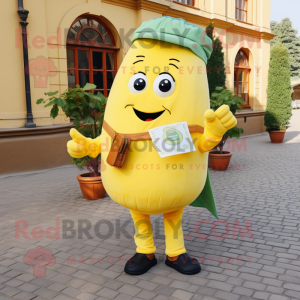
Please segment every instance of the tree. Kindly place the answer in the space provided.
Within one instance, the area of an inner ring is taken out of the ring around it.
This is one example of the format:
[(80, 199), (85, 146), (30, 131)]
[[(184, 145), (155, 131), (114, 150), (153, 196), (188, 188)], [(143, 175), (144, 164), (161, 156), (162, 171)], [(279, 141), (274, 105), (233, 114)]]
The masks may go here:
[(271, 53), (269, 71), (268, 77), (267, 100), (267, 107), (264, 119), (265, 126), (267, 127), (267, 131), (280, 130), (285, 130), (288, 124), (289, 124), (289, 120), (292, 114), (291, 99), (291, 92), (290, 69), (289, 53), (286, 47), (279, 43), (272, 48)]
[(300, 38), (297, 36), (298, 32), (292, 27), (292, 23), (289, 18), (284, 18), (281, 23), (271, 22), (271, 27), (272, 33), (277, 35), (271, 42), (271, 47), (273, 47), (280, 42), (282, 42), (283, 46), (287, 48), (289, 52), (290, 56), (290, 75), (293, 77), (300, 77)]
[(219, 38), (214, 36), (214, 32), (213, 34), (214, 28), (211, 22), (207, 27), (206, 30), (206, 34), (212, 39), (213, 43), (213, 51), (209, 60), (208, 59), (207, 68), (207, 73), (209, 88), (210, 97), (217, 87), (221, 87), (225, 88), (226, 84), (226, 78), (223, 47)]
[(281, 33), (280, 32), (280, 25), (275, 21), (271, 21), (271, 26), (270, 24), (271, 32), (276, 35), (271, 41), (271, 48), (272, 50), (273, 46), (281, 42), (280, 37)]

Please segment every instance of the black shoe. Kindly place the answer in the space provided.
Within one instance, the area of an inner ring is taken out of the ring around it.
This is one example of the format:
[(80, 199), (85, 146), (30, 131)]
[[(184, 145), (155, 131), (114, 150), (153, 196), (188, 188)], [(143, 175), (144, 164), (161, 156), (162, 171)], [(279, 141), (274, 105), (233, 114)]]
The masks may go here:
[(151, 261), (145, 254), (136, 253), (130, 260), (128, 260), (126, 264), (124, 269), (125, 273), (129, 274), (130, 275), (141, 275), (145, 273), (152, 267), (157, 264), (157, 260), (155, 256), (154, 257)]
[(168, 266), (183, 274), (187, 275), (191, 275), (199, 273), (201, 271), (201, 267), (199, 263), (196, 258), (192, 258), (186, 253), (185, 253), (178, 256), (177, 260), (173, 261), (168, 260), (168, 257), (166, 258), (165, 263)]

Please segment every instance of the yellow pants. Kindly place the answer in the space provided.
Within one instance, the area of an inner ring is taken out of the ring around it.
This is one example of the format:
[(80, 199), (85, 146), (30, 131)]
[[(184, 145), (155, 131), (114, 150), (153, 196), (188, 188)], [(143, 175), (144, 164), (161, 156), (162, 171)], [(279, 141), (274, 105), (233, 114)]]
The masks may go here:
[[(166, 248), (165, 253), (170, 257), (174, 257), (187, 252), (184, 246), (184, 240), (182, 228), (182, 218), (183, 208), (169, 213), (165, 213), (164, 216), (165, 236)], [(134, 237), (137, 248), (135, 252), (145, 254), (150, 254), (155, 253), (156, 249), (154, 245), (153, 234), (151, 223), (149, 215), (139, 213), (131, 210), (131, 214), (134, 222), (135, 230), (135, 235)]]

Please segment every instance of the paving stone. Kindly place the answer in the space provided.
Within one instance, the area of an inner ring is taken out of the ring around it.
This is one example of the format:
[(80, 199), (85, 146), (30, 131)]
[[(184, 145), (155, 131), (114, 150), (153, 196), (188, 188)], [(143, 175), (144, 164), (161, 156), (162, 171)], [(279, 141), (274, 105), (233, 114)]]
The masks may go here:
[(85, 281), (81, 279), (75, 278), (71, 280), (65, 285), (68, 286), (75, 288), (79, 288), (85, 284), (86, 284), (86, 281)]
[(300, 291), (300, 286), (295, 284), (287, 283), (283, 285), (284, 290), (285, 289), (297, 291)]
[(66, 286), (62, 284), (58, 283), (54, 283), (48, 287), (50, 289), (54, 291), (59, 292), (66, 288)]
[(69, 300), (73, 299), (69, 297), (64, 295), (59, 295), (54, 298), (52, 299), (55, 300)]
[(248, 281), (245, 281), (243, 284), (244, 287), (255, 290), (264, 291), (266, 289), (266, 285), (260, 283)]
[(61, 292), (67, 295), (67, 296), (75, 298), (79, 293), (80, 295), (80, 290), (70, 287), (68, 287)]
[(138, 281), (139, 280), (133, 277), (134, 276), (126, 275), (122, 275), (116, 278), (118, 279), (116, 280), (121, 281), (125, 283), (133, 284), (133, 285), (137, 283)]
[(187, 289), (188, 292), (195, 293), (197, 290), (198, 292), (199, 286), (195, 285), (191, 284), (193, 285), (189, 285)]
[(115, 280), (110, 280), (106, 281), (103, 285), (103, 287), (105, 287), (109, 288), (113, 290), (117, 290), (124, 284), (123, 282), (119, 282)]
[(43, 277), (39, 277), (41, 278), (36, 278), (31, 281), (30, 282), (30, 283), (38, 286), (39, 287), (46, 287), (50, 286), (53, 282)]
[(237, 300), (241, 297), (238, 295), (226, 292), (220, 291), (218, 291), (213, 295), (217, 298), (228, 300)]
[(34, 294), (39, 295), (42, 297), (46, 298), (47, 299), (51, 299), (51, 300), (55, 298), (58, 294), (58, 292), (51, 290), (47, 288), (41, 288), (39, 289), (35, 291), (34, 290)]
[(13, 287), (17, 287), (23, 284), (24, 282), (21, 281), (16, 279), (12, 279), (8, 281), (6, 281), (2, 282), (6, 284), (5, 285)]
[(232, 292), (232, 293), (241, 295), (248, 296), (250, 297), (253, 293), (254, 291), (250, 289), (239, 286), (237, 287), (235, 287)]
[(109, 270), (105, 270), (102, 274), (104, 276), (114, 279), (120, 275), (119, 273)]
[(285, 269), (272, 266), (265, 266), (264, 265), (263, 270), (279, 274), (283, 274), (285, 273)]
[[(141, 288), (144, 289), (152, 291), (156, 289), (159, 285), (150, 281), (140, 280), (142, 281), (139, 281), (136, 285), (136, 286)], [(161, 288), (166, 287), (164, 286), (160, 286)]]
[(27, 292), (23, 291), (19, 293), (14, 296), (15, 299), (24, 300), (30, 300), (36, 298), (36, 297), (37, 296), (32, 293)]
[(210, 279), (211, 279), (219, 281), (226, 281), (228, 278), (228, 276), (220, 274), (212, 273), (211, 273), (205, 278)]
[(285, 290), (283, 294), (289, 297), (294, 298), (300, 299), (300, 292), (291, 290)]
[(79, 279), (84, 279), (90, 276), (90, 273), (82, 270), (80, 270), (71, 275), (74, 277), (81, 278)]
[[(91, 275), (83, 280), (80, 280), (80, 282), (87, 282), (85, 281), (91, 282), (97, 285), (101, 286), (105, 284), (106, 282), (110, 280), (110, 279), (107, 278), (101, 275), (91, 274), (93, 275)], [(70, 283), (72, 281), (71, 279)], [(68, 283), (69, 285), (69, 282)]]
[(256, 291), (253, 296), (253, 298), (258, 299), (267, 300), (269, 298), (270, 294), (265, 292), (260, 292)]
[(156, 295), (156, 293), (149, 291), (144, 290), (140, 292), (137, 296), (139, 298), (147, 300), (153, 299)]
[(47, 300), (47, 299), (40, 296), (36, 296), (32, 299), (37, 300)]
[(131, 300), (134, 299), (130, 296), (125, 294), (120, 294), (115, 298), (113, 299), (116, 300)]
[(97, 295), (110, 299), (114, 299), (119, 293), (120, 292), (117, 292), (111, 289), (107, 288), (105, 288), (101, 289), (101, 290), (97, 292)]
[(269, 299), (272, 300), (288, 300), (288, 298), (284, 296), (280, 295), (271, 295)]
[(118, 291), (118, 292), (126, 294), (133, 297), (134, 296), (135, 296), (142, 290), (139, 288), (135, 287), (131, 285), (126, 284), (122, 286)]
[(162, 284), (165, 285), (169, 285), (172, 281), (172, 280), (166, 277), (160, 276), (155, 276), (150, 280), (156, 283)]
[(93, 295), (85, 292), (80, 294), (77, 296), (77, 299), (82, 300), (93, 300), (97, 298), (97, 296), (95, 295)]
[(193, 296), (193, 294), (182, 290), (176, 290), (172, 295), (172, 297), (184, 300), (188, 300), (192, 298)]
[(284, 289), (283, 288), (279, 288), (272, 286), (268, 286), (266, 290), (266, 292), (269, 292), (271, 294), (282, 294), (284, 293)]
[(8, 287), (8, 286), (6, 287), (2, 289), (1, 289), (0, 293), (12, 297), (17, 294), (21, 292), (21, 290), (17, 288), (12, 287)]
[[(283, 282), (279, 280), (268, 278), (263, 278), (262, 283), (266, 284), (267, 285), (271, 285), (279, 288), (280, 287), (282, 286)], [(289, 287), (284, 287), (287, 288)]]
[(54, 281), (58, 282), (62, 284), (64, 284), (71, 280), (74, 277), (69, 276), (65, 274), (60, 274), (51, 279)]
[(165, 296), (159, 295), (154, 298), (152, 299), (155, 300), (163, 300), (176, 299), (174, 298), (170, 298)]
[(205, 299), (203, 298), (207, 296), (203, 296), (198, 294), (194, 294), (192, 298), (192, 300), (200, 300)]
[(84, 292), (94, 294), (102, 288), (102, 287), (93, 283), (88, 283), (80, 287), (80, 290)]
[(29, 292), (33, 292), (39, 288), (37, 285), (32, 284), (28, 283), (24, 283), (23, 285), (18, 286), (18, 288), (24, 291)]
[(5, 273), (5, 277), (6, 276), (13, 278), (18, 276), (22, 274), (22, 272), (16, 270), (12, 270), (10, 271)]
[(187, 290), (190, 284), (186, 282), (183, 282), (178, 280), (174, 280), (171, 284), (170, 286), (174, 288), (179, 289)]
[(210, 280), (207, 284), (207, 286), (212, 288), (215, 289), (229, 292), (230, 291), (233, 289), (233, 285), (223, 282), (216, 281), (214, 280)]
[[(160, 286), (155, 290), (155, 294), (156, 293), (166, 296), (170, 296), (175, 290), (176, 289), (168, 286)], [(197, 289), (198, 291), (198, 288), (196, 285)], [(187, 291), (191, 292), (190, 290)]]

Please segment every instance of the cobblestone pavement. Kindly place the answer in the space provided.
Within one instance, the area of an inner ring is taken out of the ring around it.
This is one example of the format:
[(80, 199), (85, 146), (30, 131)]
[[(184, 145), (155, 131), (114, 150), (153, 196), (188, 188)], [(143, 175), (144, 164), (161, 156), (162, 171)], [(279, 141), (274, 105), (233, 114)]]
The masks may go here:
[[(133, 239), (133, 225), (128, 210), (116, 204), (108, 197), (98, 201), (87, 201), (83, 199), (75, 176), (79, 173), (74, 167), (67, 167), (19, 176), (11, 176), (0, 180), (1, 215), (0, 274), (0, 299), (53, 299), (57, 300), (70, 299), (90, 300), (95, 299), (153, 299), (157, 300), (170, 299), (194, 300), (225, 299), (231, 300), (264, 299), (275, 300), (300, 299), (300, 235), (299, 228), (300, 206), (299, 166), (300, 142), (300, 111), (294, 111), (291, 126), (287, 132), (284, 144), (271, 144), (267, 134), (249, 137), (239, 141), (245, 141), (244, 147), (239, 151), (232, 149), (233, 155), (231, 168), (225, 172), (210, 171), (212, 184), (217, 202), (220, 219), (220, 224), (204, 209), (189, 207), (185, 209), (183, 222), (187, 251), (202, 260), (202, 270), (200, 274), (192, 276), (182, 275), (164, 265), (163, 221), (161, 216), (154, 216), (157, 251), (160, 263), (144, 275), (135, 277), (126, 275), (123, 270), (126, 259), (135, 253), (135, 245)], [(36, 275), (41, 275), (46, 270), (45, 277), (34, 277), (33, 265), (25, 265), (24, 259), (29, 249), (34, 249), (39, 246), (49, 249), (55, 258), (55, 264), (44, 269), (35, 268)], [(77, 228), (88, 226), (88, 221), (92, 225), (89, 238)], [(199, 227), (199, 234), (210, 236), (205, 239), (194, 230), (199, 220), (208, 220)], [(104, 219), (108, 221), (97, 231), (94, 226), (97, 222)], [(74, 225), (74, 232), (64, 230), (69, 237), (63, 235), (63, 227)], [(125, 223), (128, 234), (116, 230)], [(24, 231), (27, 236), (14, 229), (25, 226)], [(113, 234), (108, 237), (108, 226), (113, 226)], [(54, 230), (45, 229), (58, 226), (58, 236)], [(103, 236), (96, 235), (95, 231), (100, 232)]]

